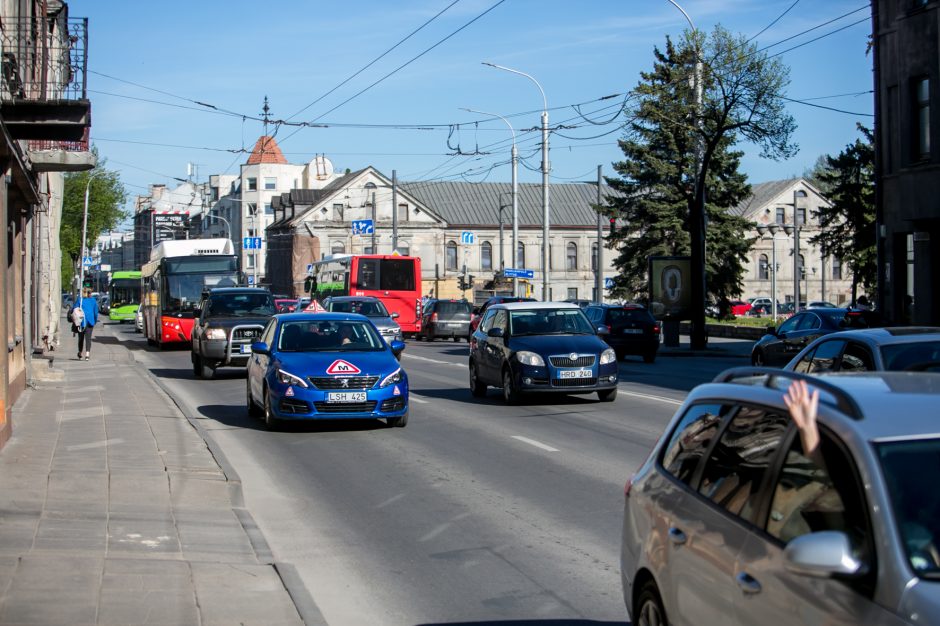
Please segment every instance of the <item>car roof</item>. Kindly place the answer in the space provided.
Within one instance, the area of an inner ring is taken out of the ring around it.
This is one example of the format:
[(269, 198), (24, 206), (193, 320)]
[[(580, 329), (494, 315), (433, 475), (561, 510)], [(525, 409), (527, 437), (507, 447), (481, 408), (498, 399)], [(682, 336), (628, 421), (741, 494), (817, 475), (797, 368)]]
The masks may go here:
[(914, 326), (905, 326), (903, 327), (884, 327), (857, 329), (850, 329), (823, 336), (827, 339), (839, 338), (859, 340), (870, 344), (879, 346), (912, 343), (923, 341), (940, 340), (940, 327)]
[(505, 309), (510, 311), (521, 310), (554, 310), (559, 309), (582, 310), (577, 304), (564, 302), (549, 302), (528, 301), (524, 302), (513, 302), (501, 303), (494, 305), (491, 308)]
[(594, 307), (625, 309), (647, 310), (647, 306), (637, 303), (633, 303), (629, 302), (620, 304), (612, 303), (593, 303), (589, 306)]

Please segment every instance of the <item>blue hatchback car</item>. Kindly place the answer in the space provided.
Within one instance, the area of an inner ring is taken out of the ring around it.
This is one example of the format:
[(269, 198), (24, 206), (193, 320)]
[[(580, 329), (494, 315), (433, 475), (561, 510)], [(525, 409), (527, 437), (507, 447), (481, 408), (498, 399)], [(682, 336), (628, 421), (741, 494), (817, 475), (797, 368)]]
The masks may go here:
[(389, 426), (404, 427), (408, 422), (409, 392), (407, 376), (397, 359), (406, 344), (400, 341), (385, 342), (371, 322), (365, 316), (346, 313), (294, 313), (273, 316), (262, 334), (261, 340), (251, 346), (252, 354), (247, 367), (247, 407), (250, 415), (263, 418), (268, 428), (274, 428), (280, 420), (344, 419), (385, 419)]

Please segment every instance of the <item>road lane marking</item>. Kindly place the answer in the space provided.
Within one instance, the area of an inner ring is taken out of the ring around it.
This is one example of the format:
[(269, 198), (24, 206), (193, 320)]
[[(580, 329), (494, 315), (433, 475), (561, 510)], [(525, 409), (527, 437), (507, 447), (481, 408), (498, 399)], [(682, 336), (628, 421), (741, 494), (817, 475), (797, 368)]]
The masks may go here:
[(559, 450), (547, 445), (529, 438), (522, 436), (514, 435), (510, 437), (512, 438), (549, 452), (559, 452)]
[(441, 364), (454, 366), (461, 367), (467, 367), (465, 363), (458, 363), (447, 361), (409, 354), (403, 354), (403, 356), (409, 359), (413, 359), (427, 362), (435, 364)]
[(618, 393), (644, 399), (654, 400), (680, 406), (684, 403), (681, 401), (665, 397), (653, 395), (627, 391), (620, 389)]

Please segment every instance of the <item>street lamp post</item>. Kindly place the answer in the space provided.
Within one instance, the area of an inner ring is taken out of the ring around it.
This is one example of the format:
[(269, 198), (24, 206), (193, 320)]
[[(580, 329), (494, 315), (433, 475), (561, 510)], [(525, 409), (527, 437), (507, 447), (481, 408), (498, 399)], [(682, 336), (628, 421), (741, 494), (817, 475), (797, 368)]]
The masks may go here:
[(800, 311), (800, 286), (801, 274), (803, 269), (800, 259), (800, 233), (803, 226), (803, 221), (800, 216), (798, 204), (798, 199), (807, 195), (805, 191), (796, 188), (793, 193), (793, 205), (794, 209), (793, 226), (787, 230), (788, 235), (792, 232), (794, 239), (793, 257), (794, 277), (794, 312)]
[(759, 234), (763, 240), (765, 234), (769, 232), (771, 236), (772, 257), (771, 260), (771, 282), (772, 316), (775, 322), (777, 318), (777, 279), (776, 275), (778, 269), (776, 255), (776, 234), (782, 229), (789, 228), (776, 223), (765, 226), (761, 225), (756, 227)]
[[(536, 84), (543, 98), (543, 109), (541, 117), (542, 139), (542, 191), (543, 225), (542, 262), (543, 284), (543, 300), (549, 301), (549, 257), (550, 217), (549, 194), (549, 139), (547, 99), (540, 83), (529, 74), (503, 66), (487, 62), (482, 62), (485, 65), (506, 71), (526, 77)], [(514, 250), (517, 243), (514, 241)]]
[(217, 215), (214, 215), (210, 213), (206, 213), (206, 217), (219, 220), (225, 223), (228, 233), (228, 238), (231, 239), (232, 232), (231, 227), (227, 219)]
[(84, 196), (83, 224), (82, 235), (80, 265), (80, 272), (78, 288), (78, 303), (81, 304), (83, 291), (85, 269), (85, 259), (87, 251), (87, 227), (90, 192), (90, 185), (92, 181), (93, 175), (89, 174)]
[[(511, 193), (512, 201), (512, 244), (513, 256), (511, 256), (513, 266), (515, 266), (515, 251), (517, 247), (518, 237), (518, 208), (517, 175), (518, 156), (515, 133), (513, 127), (506, 118), (498, 114), (465, 108), (466, 111), (500, 118), (508, 126), (512, 136), (511, 159), (511, 173), (512, 189)], [(503, 263), (502, 223), (500, 220), (500, 258), (501, 270), (504, 270)], [(518, 278), (513, 277), (513, 295), (518, 297)], [(502, 204), (499, 209), (502, 210)]]

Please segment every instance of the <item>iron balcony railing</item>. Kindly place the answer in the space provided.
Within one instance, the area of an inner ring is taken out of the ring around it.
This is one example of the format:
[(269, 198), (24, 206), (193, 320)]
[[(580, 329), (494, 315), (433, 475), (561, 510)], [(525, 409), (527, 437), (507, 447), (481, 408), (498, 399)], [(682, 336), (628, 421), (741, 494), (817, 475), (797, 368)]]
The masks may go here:
[(56, 100), (87, 100), (87, 50), (88, 18), (50, 19), (39, 17), (5, 17), (0, 26), (0, 98), (7, 100), (45, 101)]
[(82, 139), (78, 141), (31, 140), (28, 143), (28, 149), (32, 151), (40, 151), (49, 150), (69, 152), (88, 152), (90, 149), (90, 128), (86, 128)]

